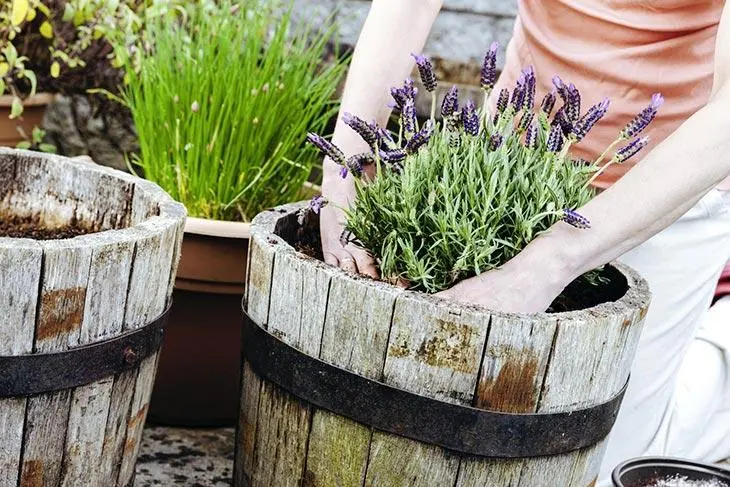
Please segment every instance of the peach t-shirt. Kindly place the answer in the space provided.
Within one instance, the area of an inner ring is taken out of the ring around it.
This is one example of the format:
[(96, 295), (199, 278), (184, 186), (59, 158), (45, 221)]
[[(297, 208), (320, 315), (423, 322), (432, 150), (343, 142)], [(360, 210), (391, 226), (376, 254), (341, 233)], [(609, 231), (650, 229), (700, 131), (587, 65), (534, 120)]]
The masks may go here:
[[(715, 40), (724, 0), (519, 0), (519, 16), (507, 51), (506, 64), (496, 88), (512, 87), (522, 68), (532, 64), (535, 68), (538, 88), (538, 103), (544, 93), (551, 90), (551, 77), (557, 73), (565, 82), (573, 82), (581, 92), (583, 112), (591, 105), (609, 96), (611, 104), (607, 114), (584, 140), (574, 148), (573, 154), (592, 160), (613, 140), (624, 125), (649, 102), (653, 93), (660, 91), (666, 100), (653, 124), (641, 135), (650, 135), (649, 149), (669, 135), (685, 120), (707, 102), (712, 86)], [(621, 165), (613, 165), (598, 181), (598, 186), (606, 187), (623, 175), (639, 157)]]

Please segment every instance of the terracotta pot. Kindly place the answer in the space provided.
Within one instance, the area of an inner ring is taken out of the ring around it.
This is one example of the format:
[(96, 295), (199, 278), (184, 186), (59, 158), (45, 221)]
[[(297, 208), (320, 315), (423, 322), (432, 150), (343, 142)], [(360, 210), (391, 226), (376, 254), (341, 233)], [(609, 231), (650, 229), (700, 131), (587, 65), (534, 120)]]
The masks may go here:
[(240, 308), (244, 287), (248, 249), (249, 224), (189, 218), (187, 220), (173, 298), (173, 307), (167, 323), (166, 334), (151, 402), (149, 416), (150, 422), (167, 425), (209, 427), (234, 425), (237, 414), (240, 368), (241, 323)]
[(24, 109), (22, 116), (18, 119), (11, 120), (9, 117), (13, 97), (10, 95), (4, 95), (0, 96), (0, 146), (12, 147), (16, 147), (18, 143), (24, 140), (19, 131), (19, 128), (23, 130), (28, 137), (30, 137), (35, 126), (41, 127), (46, 108), (54, 100), (54, 95), (47, 93), (40, 93), (26, 99), (23, 103)]

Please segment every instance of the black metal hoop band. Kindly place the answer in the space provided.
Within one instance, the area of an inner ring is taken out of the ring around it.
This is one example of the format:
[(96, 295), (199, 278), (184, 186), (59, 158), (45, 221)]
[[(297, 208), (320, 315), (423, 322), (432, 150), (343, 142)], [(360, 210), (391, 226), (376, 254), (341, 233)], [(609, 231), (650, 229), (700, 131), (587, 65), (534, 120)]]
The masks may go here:
[(615, 421), (628, 381), (617, 395), (606, 402), (590, 407), (557, 413), (515, 414), (491, 411), (448, 403), (399, 389), (364, 377), (309, 356), (279, 340), (253, 321), (244, 310), (243, 355), (255, 372), (264, 379), (272, 382), (307, 403), (380, 430), (468, 455), (502, 458), (522, 458), (566, 453), (598, 443), (608, 435)]
[(133, 368), (143, 360), (158, 351), (162, 345), (164, 325), (170, 310), (169, 306), (162, 315), (140, 328), (122, 334), (113, 338), (55, 353), (30, 354), (14, 356), (0, 356), (0, 398), (25, 397), (86, 385)]

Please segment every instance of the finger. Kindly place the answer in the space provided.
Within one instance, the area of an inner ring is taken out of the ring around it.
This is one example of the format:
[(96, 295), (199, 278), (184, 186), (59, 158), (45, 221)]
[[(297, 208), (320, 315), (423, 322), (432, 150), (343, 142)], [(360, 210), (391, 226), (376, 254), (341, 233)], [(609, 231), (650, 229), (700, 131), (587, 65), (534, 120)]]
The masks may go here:
[(331, 265), (337, 267), (339, 266), (339, 260), (337, 256), (334, 253), (330, 252), (325, 252), (323, 253), (324, 261), (326, 264)]
[(354, 257), (359, 273), (375, 279), (379, 279), (379, 272), (375, 261), (371, 255), (362, 249), (353, 249), (348, 251)]
[(356, 274), (358, 273), (357, 263), (355, 259), (350, 253), (345, 251), (342, 256), (338, 257), (339, 259), (339, 264), (340, 268), (348, 272)]

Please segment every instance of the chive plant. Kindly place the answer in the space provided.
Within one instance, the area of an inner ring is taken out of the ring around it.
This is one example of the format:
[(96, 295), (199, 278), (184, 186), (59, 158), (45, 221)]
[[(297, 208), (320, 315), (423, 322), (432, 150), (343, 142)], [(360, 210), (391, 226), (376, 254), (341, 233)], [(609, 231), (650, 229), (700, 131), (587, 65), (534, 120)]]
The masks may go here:
[(221, 0), (216, 2), (194, 2), (181, 19), (161, 18), (147, 26), (138, 72), (132, 72), (124, 94), (139, 136), (140, 154), (133, 162), (141, 168), (145, 177), (155, 182), (186, 206), (191, 216), (247, 222), (263, 209), (296, 199), (317, 161), (316, 151), (304, 143), (307, 130), (313, 126), (321, 130), (336, 112), (333, 96), (345, 70), (345, 58), (325, 63), (325, 52), (334, 32), (332, 28), (314, 28), (310, 23), (292, 21), (291, 9), (274, 2)]
[[(572, 159), (569, 147), (581, 141), (610, 108), (607, 98), (582, 111), (580, 93), (574, 85), (553, 77), (554, 89), (536, 104), (535, 74), (530, 66), (524, 70), (511, 91), (503, 89), (498, 93), (495, 111), (490, 111), (488, 100), (496, 82), (496, 58), (498, 47), (495, 42), (485, 56), (481, 74), (484, 102), (478, 110), (470, 100), (460, 106), (456, 86), (445, 94), (437, 121), (436, 81), (430, 61), (424, 56), (414, 56), (424, 88), (432, 94), (431, 117), (419, 126), (415, 111), (415, 89), (411, 81), (391, 90), (394, 110), (399, 114), (400, 128), (396, 134), (349, 114), (343, 120), (369, 144), (371, 151), (347, 157), (327, 140), (310, 132), (308, 141), (341, 166), (341, 176), (354, 175), (357, 198), (346, 212), (346, 230), (342, 239), (360, 244), (377, 258), (384, 280), (406, 280), (416, 290), (437, 293), (458, 281), (501, 266), (560, 219), (578, 228), (590, 228), (590, 222), (575, 211), (595, 194), (590, 184), (608, 165), (623, 163), (646, 145), (648, 138), (636, 136), (652, 122), (663, 100), (659, 93), (622, 131), (602, 155), (592, 162)], [(311, 201), (315, 212), (326, 202), (320, 197)], [(374, 165), (374, 171), (365, 171), (366, 165)]]

